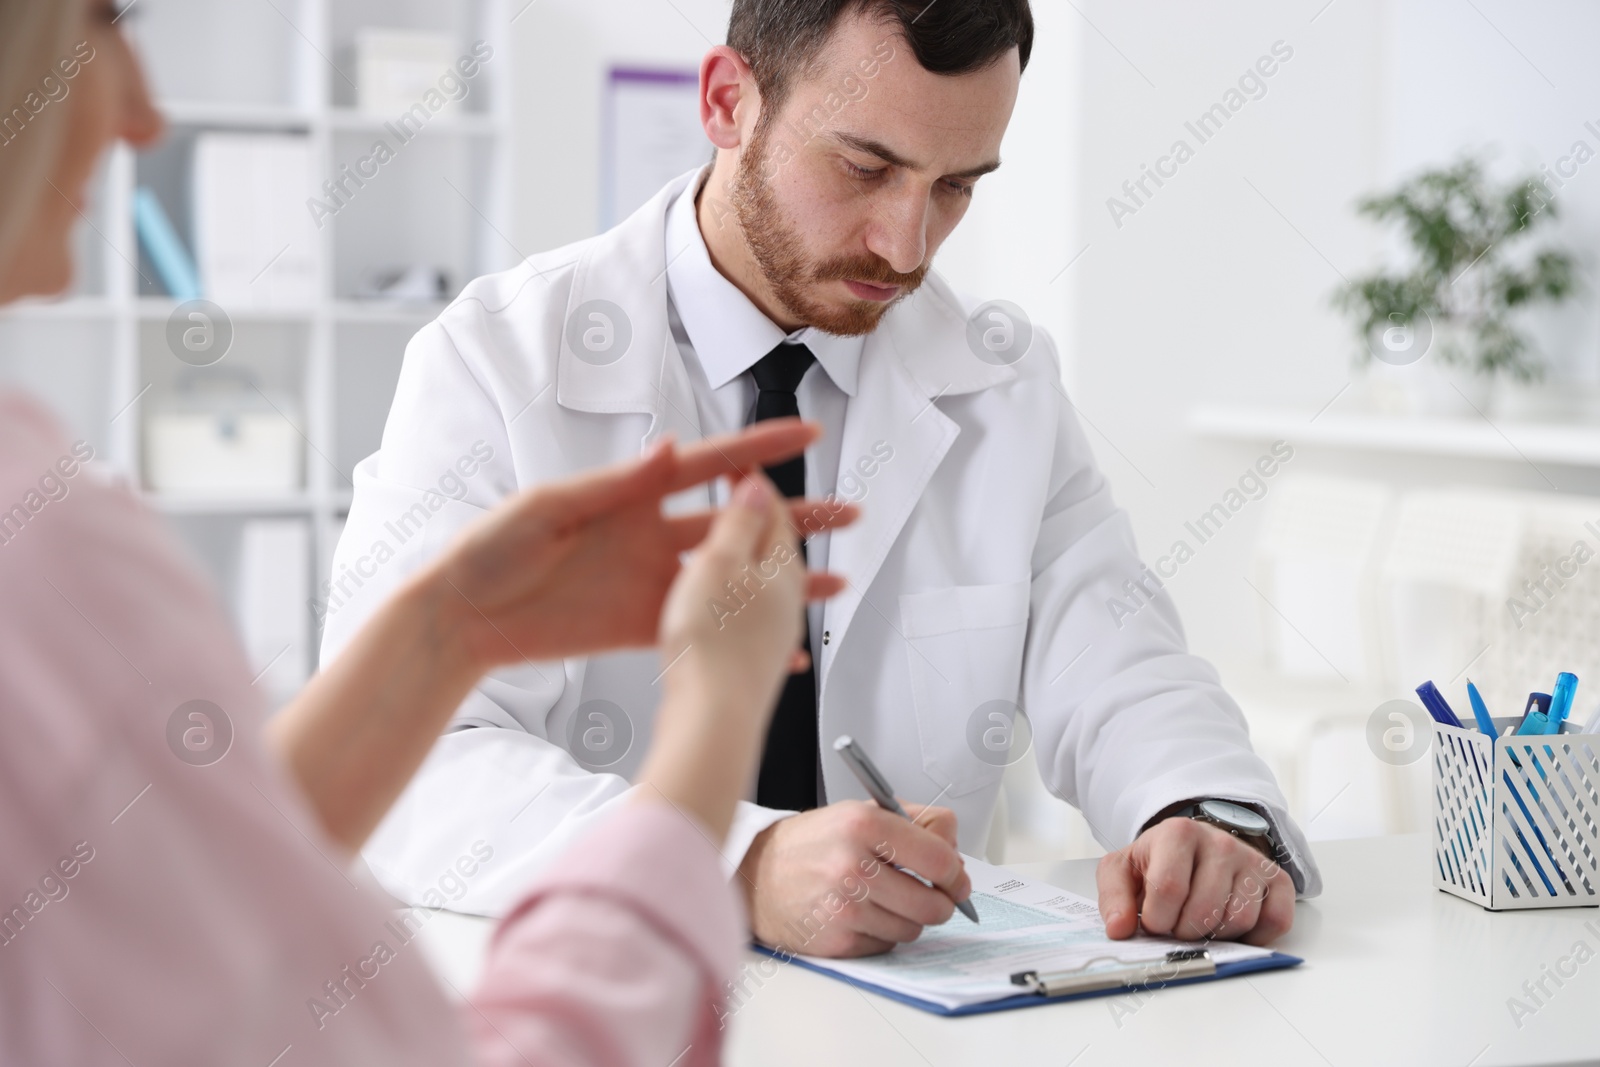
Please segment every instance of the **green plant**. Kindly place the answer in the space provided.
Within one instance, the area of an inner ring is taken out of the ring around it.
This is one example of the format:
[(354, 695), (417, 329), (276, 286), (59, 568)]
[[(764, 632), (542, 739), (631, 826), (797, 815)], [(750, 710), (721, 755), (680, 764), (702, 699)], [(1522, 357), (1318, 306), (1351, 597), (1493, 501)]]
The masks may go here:
[(1434, 347), (1442, 361), (1463, 365), (1485, 376), (1502, 372), (1524, 382), (1541, 377), (1544, 369), (1525, 336), (1509, 321), (1512, 311), (1543, 299), (1558, 304), (1574, 290), (1574, 262), (1565, 252), (1543, 249), (1519, 266), (1507, 262), (1507, 253), (1536, 227), (1558, 214), (1551, 193), (1532, 177), (1497, 189), (1489, 184), (1478, 161), (1467, 157), (1449, 168), (1424, 172), (1389, 193), (1361, 199), (1358, 212), (1381, 223), (1398, 223), (1408, 238), (1415, 259), (1407, 273), (1378, 272), (1357, 278), (1335, 295), (1334, 305), (1350, 313), (1362, 340), (1362, 363), (1373, 358), (1373, 338), (1397, 323), (1411, 330), (1424, 322), (1432, 324)]

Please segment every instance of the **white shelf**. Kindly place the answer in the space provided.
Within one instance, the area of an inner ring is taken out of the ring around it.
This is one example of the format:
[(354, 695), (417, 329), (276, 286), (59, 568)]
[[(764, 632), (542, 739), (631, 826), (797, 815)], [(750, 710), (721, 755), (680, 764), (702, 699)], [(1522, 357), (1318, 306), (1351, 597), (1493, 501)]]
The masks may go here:
[(447, 306), (446, 302), (440, 301), (415, 303), (373, 300), (369, 301), (340, 301), (334, 304), (334, 317), (341, 323), (397, 324), (422, 326), (436, 318)]
[[(218, 5), (208, 0), (163, 0), (134, 31), (172, 134), (145, 154), (117, 145), (96, 181), (93, 230), (80, 232), (79, 244), (96, 250), (85, 276), (95, 285), (90, 295), (24, 302), (0, 311), (10, 345), (0, 365), (0, 387), (20, 383), (57, 408), (132, 485), (143, 485), (145, 416), (194, 374), (167, 351), (162, 328), (180, 302), (168, 296), (150, 295), (133, 222), (133, 195), (140, 184), (154, 188), (192, 255), (190, 145), (209, 129), (304, 135), (315, 163), (314, 183), (283, 192), (300, 204), (320, 186), (398, 118), (349, 107), (344, 84), (327, 56), (344, 63), (355, 30), (368, 23), (437, 30), (447, 23), (461, 40), (486, 39), (497, 56), (475, 80), (473, 103), (488, 109), (430, 116), (420, 146), (406, 149), (316, 233), (317, 299), (303, 308), (247, 308), (225, 303), (235, 334), (224, 369), (247, 368), (265, 387), (293, 398), (291, 418), (305, 445), (303, 489), (227, 496), (139, 491), (150, 507), (178, 520), (221, 591), (230, 589), (244, 523), (254, 518), (293, 518), (308, 526), (313, 590), (329, 575), (340, 522), (350, 506), (349, 466), (377, 444), (407, 338), (440, 313), (445, 302), (362, 301), (348, 295), (367, 273), (415, 263), (439, 266), (457, 283), (512, 265), (502, 233), (511, 230), (511, 14), (505, 0), (456, 0), (394, 5), (371, 0), (287, 0), (269, 5)], [(307, 611), (307, 635), (315, 649), (314, 612)]]
[(316, 509), (316, 501), (309, 493), (267, 494), (230, 496), (173, 494), (146, 491), (142, 495), (151, 506), (166, 514), (175, 516), (250, 515), (312, 514)]
[[(505, 125), (495, 115), (467, 112), (455, 114), (442, 114), (432, 117), (422, 131), (424, 135), (435, 133), (445, 133), (469, 136), (494, 136), (505, 132)], [(328, 113), (331, 128), (341, 132), (383, 133), (387, 124), (393, 123), (398, 116), (375, 114), (349, 108), (335, 108)]]
[(301, 108), (191, 100), (168, 100), (161, 102), (160, 109), (172, 126), (185, 126), (232, 127), (271, 130), (307, 130), (316, 122), (316, 112)]
[(9, 305), (0, 311), (0, 320), (8, 319), (24, 321), (41, 320), (79, 321), (84, 320), (108, 320), (117, 313), (117, 308), (112, 302), (102, 297), (72, 297), (65, 299), (47, 301), (41, 300), (29, 300)]
[[(312, 319), (317, 309), (311, 306), (296, 308), (251, 308), (232, 305), (227, 310), (229, 319), (235, 323), (248, 322), (276, 322), (307, 323)], [(178, 302), (171, 297), (140, 297), (136, 302), (136, 316), (141, 321), (166, 321), (178, 306)]]
[(1581, 423), (1534, 423), (1478, 418), (1406, 417), (1364, 413), (1316, 412), (1308, 408), (1220, 406), (1199, 406), (1189, 413), (1188, 428), (1200, 436), (1216, 440), (1251, 442), (1283, 439), (1292, 444), (1452, 458), (1542, 462), (1600, 468), (1600, 427)]

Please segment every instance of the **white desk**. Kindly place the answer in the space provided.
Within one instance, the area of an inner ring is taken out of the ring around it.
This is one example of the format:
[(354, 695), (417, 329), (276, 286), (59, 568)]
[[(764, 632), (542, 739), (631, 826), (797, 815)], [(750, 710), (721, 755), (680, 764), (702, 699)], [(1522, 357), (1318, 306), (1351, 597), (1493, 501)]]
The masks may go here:
[[(1294, 930), (1276, 947), (1307, 959), (1301, 967), (1146, 994), (1110, 997), (958, 1019), (941, 1019), (793, 966), (776, 966), (748, 953), (744, 995), (734, 1003), (725, 1059), (730, 1065), (918, 1067), (1001, 1064), (1022, 1067), (1195, 1064), (1260, 1065), (1499, 1065), (1600, 1063), (1600, 908), (1575, 908), (1492, 914), (1431, 887), (1428, 840), (1410, 836), (1320, 843), (1315, 849), (1325, 876), (1324, 896), (1299, 906)], [(489, 928), (486, 921), (440, 914), (421, 931), (426, 952), (457, 989), (469, 989)], [(1016, 866), (1022, 872), (1093, 898), (1094, 860)], [(1540, 1007), (1521, 988), (1553, 971), (1582, 941), (1587, 962), (1568, 961), (1561, 988), (1548, 978)], [(1506, 1003), (1514, 995), (1536, 1010), (1516, 1025)]]

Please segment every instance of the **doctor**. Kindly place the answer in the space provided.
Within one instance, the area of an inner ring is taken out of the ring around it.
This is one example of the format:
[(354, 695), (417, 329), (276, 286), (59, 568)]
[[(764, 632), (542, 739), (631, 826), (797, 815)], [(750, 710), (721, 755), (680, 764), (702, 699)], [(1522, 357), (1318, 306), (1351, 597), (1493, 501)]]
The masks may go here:
[[(1143, 574), (1130, 531), (1063, 392), (1055, 346), (1044, 332), (953, 292), (929, 266), (998, 156), (1033, 39), (1028, 0), (734, 0), (728, 45), (711, 48), (701, 64), (700, 111), (715, 163), (676, 180), (614, 230), (479, 280), (410, 343), (380, 451), (357, 466), (354, 502), (326, 592), (324, 658), (336, 653), (385, 593), (439, 550), (460, 527), (516, 489), (631, 456), (667, 434), (689, 441), (796, 410), (828, 431), (802, 459), (771, 471), (781, 490), (860, 502), (860, 523), (808, 539), (809, 561), (849, 580), (842, 595), (810, 610), (805, 644), (815, 665), (788, 680), (759, 774), (729, 836), (725, 860), (748, 897), (753, 933), (765, 942), (824, 956), (881, 952), (950, 917), (950, 896), (906, 878), (863, 880), (856, 873), (889, 854), (947, 889), (962, 876), (958, 851), (983, 855), (1020, 710), (1031, 722), (1033, 758), (1051, 791), (1080, 808), (1109, 853), (1100, 866), (1100, 907), (1112, 937), (1146, 932), (1267, 942), (1290, 928), (1296, 894), (1315, 895), (1321, 880), (1268, 768), (1252, 751), (1243, 718), (1207, 663), (1189, 654), (1168, 597), (1118, 621), (1105, 604)], [(467, 701), (365, 853), (389, 889), (412, 900), (435, 883), (465, 842), (486, 839), (507, 861), (473, 881), (453, 907), (495, 915), (513, 902), (531, 873), (593, 821), (623, 804), (650, 736), (664, 671), (648, 653), (526, 664), (489, 676)], [(845, 732), (858, 738), (920, 817), (914, 826), (874, 808), (828, 743)], [(756, 573), (706, 608), (722, 620), (762, 593)], [(713, 503), (702, 489), (668, 501), (686, 511)]]

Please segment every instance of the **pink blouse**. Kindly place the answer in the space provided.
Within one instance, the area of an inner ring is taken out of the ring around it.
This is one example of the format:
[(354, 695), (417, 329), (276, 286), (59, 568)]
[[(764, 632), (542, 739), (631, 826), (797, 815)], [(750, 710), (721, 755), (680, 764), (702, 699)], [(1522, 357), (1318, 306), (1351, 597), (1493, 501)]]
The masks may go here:
[(93, 449), (67, 441), (48, 415), (24, 397), (0, 394), (0, 955), (0, 1062), (96, 1064), (604, 1064), (711, 1064), (718, 1060), (717, 991), (735, 967), (743, 907), (702, 829), (669, 806), (643, 803), (620, 813), (539, 880), (494, 935), (480, 988), (457, 1019), (409, 934), (426, 912), (399, 913), (321, 831), (308, 807), (259, 742), (263, 701), (219, 604), (154, 514), (86, 461)]

